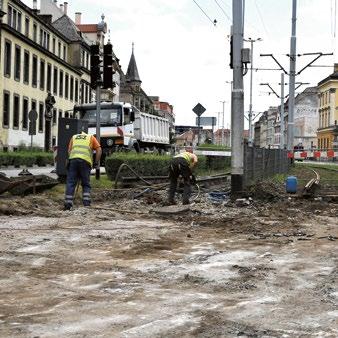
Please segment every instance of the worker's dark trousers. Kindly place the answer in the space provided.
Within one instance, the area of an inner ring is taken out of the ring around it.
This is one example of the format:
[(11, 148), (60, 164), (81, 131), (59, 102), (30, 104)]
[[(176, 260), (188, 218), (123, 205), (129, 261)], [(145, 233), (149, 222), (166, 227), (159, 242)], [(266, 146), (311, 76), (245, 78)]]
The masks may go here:
[(82, 197), (84, 207), (85, 206), (90, 206), (91, 202), (90, 194), (91, 190), (90, 181), (90, 174), (91, 168), (88, 162), (84, 160), (80, 159), (70, 159), (67, 175), (67, 179), (65, 197), (65, 206), (71, 207), (73, 205), (73, 201), (75, 189), (79, 180), (81, 182), (83, 194)]
[(178, 178), (181, 175), (184, 181), (183, 204), (188, 204), (191, 192), (190, 179), (191, 171), (187, 162), (184, 158), (173, 158), (169, 167), (169, 175), (170, 181), (169, 194), (168, 199), (170, 203), (174, 202), (175, 194), (177, 188), (177, 184)]

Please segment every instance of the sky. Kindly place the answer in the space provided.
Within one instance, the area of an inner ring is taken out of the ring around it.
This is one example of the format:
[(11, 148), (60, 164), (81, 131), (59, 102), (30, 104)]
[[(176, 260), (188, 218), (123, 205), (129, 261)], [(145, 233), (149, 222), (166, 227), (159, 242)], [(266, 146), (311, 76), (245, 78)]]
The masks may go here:
[[(166, 101), (173, 105), (177, 125), (196, 125), (196, 116), (191, 109), (199, 102), (207, 109), (203, 116), (220, 117), (217, 127), (223, 125), (222, 114), (224, 100), (224, 128), (230, 127), (230, 108), (232, 71), (229, 67), (229, 34), (232, 21), (232, 0), (68, 0), (68, 14), (74, 21), (74, 12), (82, 12), (82, 23), (98, 23), (103, 13), (110, 32), (110, 40), (124, 72), (127, 70), (133, 42), (136, 62), (144, 91), (150, 96), (159, 96), (161, 101)], [(270, 57), (260, 57), (260, 54), (273, 54), (288, 72), (290, 62), (286, 54), (290, 53), (291, 20), (292, 12), (292, 0), (245, 0), (245, 13), (244, 38), (263, 39), (254, 43), (254, 68), (279, 68)], [(336, 0), (297, 0), (297, 54), (320, 52), (329, 53), (337, 51), (336, 26)], [(259, 84), (268, 82), (276, 92), (280, 92), (280, 71), (257, 70), (253, 72), (253, 110), (257, 115), (270, 107), (280, 105), (280, 99), (270, 93), (268, 87)], [(310, 83), (301, 87), (298, 92), (308, 86), (313, 86), (333, 72), (333, 63), (338, 62), (337, 55), (322, 57), (313, 64), (327, 66), (306, 68), (295, 81)], [(244, 78), (245, 111), (249, 110), (250, 71)], [(315, 57), (301, 55), (296, 61), (296, 70), (300, 70)], [(32, 0), (23, 1), (31, 6)], [(250, 47), (250, 43), (245, 43), (244, 47)], [(287, 85), (284, 92), (288, 93)], [(216, 18), (217, 24), (212, 24)]]

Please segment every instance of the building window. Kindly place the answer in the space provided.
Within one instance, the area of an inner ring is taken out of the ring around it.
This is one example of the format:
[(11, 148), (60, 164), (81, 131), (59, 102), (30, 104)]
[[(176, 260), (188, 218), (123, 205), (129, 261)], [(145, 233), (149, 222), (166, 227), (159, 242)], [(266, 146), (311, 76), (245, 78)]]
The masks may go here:
[(9, 121), (10, 113), (9, 108), (10, 110), (10, 95), (8, 91), (4, 91), (3, 102), (3, 127), (8, 127), (9, 125)]
[(36, 55), (33, 55), (32, 64), (32, 85), (33, 87), (37, 87), (37, 80), (38, 64), (38, 60)]
[(55, 108), (53, 108), (52, 118), (52, 122), (54, 126), (57, 122), (57, 109)]
[(28, 126), (28, 99), (29, 98), (25, 97), (23, 99), (23, 109), (22, 128), (24, 130), (26, 130)]
[(44, 105), (41, 101), (39, 104), (38, 124), (38, 130), (39, 132), (43, 132), (43, 125), (44, 109)]
[(65, 113), (65, 118), (69, 118), (69, 112), (67, 110)]
[(20, 33), (22, 29), (22, 14), (19, 12), (18, 11), (17, 18), (17, 29)]
[(40, 60), (40, 89), (43, 90), (44, 90), (45, 86), (45, 62), (44, 60)]
[(59, 96), (62, 97), (63, 95), (63, 86), (64, 74), (62, 70), (60, 70), (59, 85)]
[(89, 86), (85, 85), (85, 103), (86, 103), (90, 102), (88, 100), (89, 90)]
[(53, 81), (53, 92), (56, 96), (57, 94), (58, 78), (58, 70), (55, 66), (54, 68)]
[(80, 63), (81, 61), (81, 66), (83, 66), (84, 68), (85, 64), (85, 52), (83, 49), (81, 52), (81, 58)]
[(43, 43), (43, 31), (40, 27), (40, 44), (42, 47)]
[(10, 77), (11, 73), (11, 44), (9, 41), (5, 40), (4, 60), (4, 74), (6, 77)]
[(22, 14), (16, 9), (9, 5), (8, 6), (7, 17), (7, 21), (8, 25), (20, 32), (21, 32), (21, 26)]
[(29, 82), (29, 74), (30, 60), (30, 56), (28, 51), (26, 49), (24, 52), (24, 61), (23, 78), (23, 82), (26, 84), (30, 83)]
[(47, 92), (51, 92), (51, 84), (52, 68), (51, 64), (48, 63), (47, 66), (47, 83), (46, 88), (47, 86)]
[(70, 100), (73, 101), (74, 97), (74, 80), (73, 76), (71, 76), (70, 81)]
[(36, 42), (37, 42), (37, 25), (35, 22), (33, 25), (33, 41)]
[(61, 42), (58, 42), (58, 55), (61, 59)]
[(79, 94), (79, 86), (78, 79), (76, 79), (75, 82), (75, 102), (78, 102)]
[(46, 47), (45, 47), (48, 51), (50, 48), (50, 35), (51, 34), (47, 33), (46, 40)]
[(25, 34), (28, 38), (29, 34), (29, 26), (30, 22), (29, 17), (25, 17)]
[(20, 95), (14, 94), (13, 99), (14, 97), (13, 104), (13, 129), (18, 129), (19, 127), (20, 109), (20, 100), (19, 96)]
[(52, 139), (52, 147), (56, 146), (56, 136), (53, 136)]
[(81, 104), (85, 103), (84, 102), (85, 97), (84, 88), (84, 83), (81, 83), (81, 95), (80, 93), (81, 97)]
[[(62, 118), (63, 117), (63, 113), (62, 110), (59, 110), (59, 118)], [(66, 117), (67, 112), (66, 111), (65, 116), (66, 118), (67, 116)]]
[(66, 72), (65, 77), (65, 98), (68, 99), (69, 97), (69, 76)]
[(21, 50), (20, 46), (16, 45), (15, 46), (15, 55), (14, 72), (14, 76), (15, 80), (20, 81), (21, 62)]
[(53, 36), (52, 44), (52, 48), (53, 54), (55, 54), (56, 42), (55, 38)]
[(49, 33), (48, 33), (42, 29), (40, 29), (40, 45), (44, 47), (44, 48), (49, 50), (49, 43), (50, 37)]
[(66, 52), (66, 47), (64, 44), (63, 49), (63, 58), (66, 62), (66, 55), (67, 57)]

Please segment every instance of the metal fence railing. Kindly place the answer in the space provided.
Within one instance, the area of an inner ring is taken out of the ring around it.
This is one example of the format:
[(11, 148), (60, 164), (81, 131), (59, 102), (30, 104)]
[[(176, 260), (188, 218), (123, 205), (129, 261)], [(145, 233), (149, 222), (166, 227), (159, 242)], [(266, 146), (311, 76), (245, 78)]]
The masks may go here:
[(290, 162), (287, 154), (287, 150), (281, 149), (273, 149), (261, 148), (245, 146), (244, 153), (244, 185), (246, 186), (258, 180), (277, 174), (287, 173), (289, 169)]

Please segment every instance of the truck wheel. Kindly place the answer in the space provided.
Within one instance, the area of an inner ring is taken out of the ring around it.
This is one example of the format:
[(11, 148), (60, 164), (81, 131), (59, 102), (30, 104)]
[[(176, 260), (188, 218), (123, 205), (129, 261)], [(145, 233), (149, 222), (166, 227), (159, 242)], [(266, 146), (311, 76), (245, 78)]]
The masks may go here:
[(140, 147), (138, 143), (134, 143), (133, 147), (133, 151), (134, 150), (138, 153), (140, 153)]

